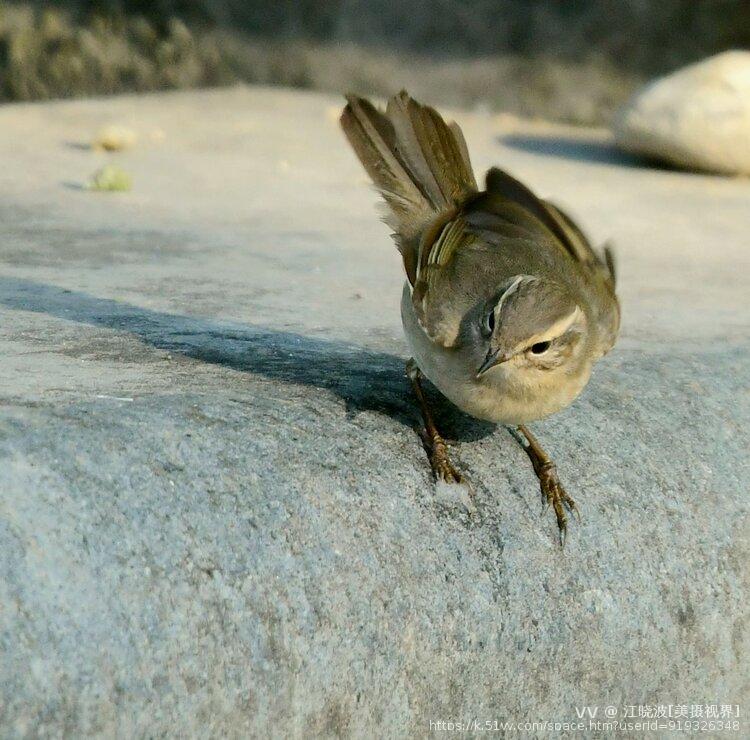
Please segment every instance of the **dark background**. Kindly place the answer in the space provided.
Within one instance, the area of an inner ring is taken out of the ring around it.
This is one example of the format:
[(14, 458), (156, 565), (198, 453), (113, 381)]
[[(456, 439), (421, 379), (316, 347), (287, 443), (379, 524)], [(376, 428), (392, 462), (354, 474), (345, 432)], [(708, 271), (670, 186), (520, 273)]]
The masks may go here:
[(340, 91), (350, 89), (369, 94), (388, 94), (403, 86), (435, 103), (477, 106), (582, 123), (606, 122), (616, 107), (643, 81), (724, 49), (750, 47), (750, 0), (403, 0), (200, 0), (191, 3), (184, 0), (83, 0), (0, 2), (0, 99), (24, 100), (227, 84), (243, 81)]

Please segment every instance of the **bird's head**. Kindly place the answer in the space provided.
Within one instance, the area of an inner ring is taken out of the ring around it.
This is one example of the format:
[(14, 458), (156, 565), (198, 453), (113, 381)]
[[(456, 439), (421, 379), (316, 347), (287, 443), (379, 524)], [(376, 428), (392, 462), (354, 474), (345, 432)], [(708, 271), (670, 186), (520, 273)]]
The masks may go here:
[(585, 371), (587, 381), (589, 366), (585, 353), (587, 329), (586, 316), (569, 291), (560, 282), (529, 275), (517, 275), (500, 288), (479, 310), (477, 331), (481, 346), (481, 361), (476, 370), (476, 377), (480, 380), (501, 372), (508, 380), (520, 377), (540, 381), (556, 376), (561, 383), (566, 375), (578, 375)]

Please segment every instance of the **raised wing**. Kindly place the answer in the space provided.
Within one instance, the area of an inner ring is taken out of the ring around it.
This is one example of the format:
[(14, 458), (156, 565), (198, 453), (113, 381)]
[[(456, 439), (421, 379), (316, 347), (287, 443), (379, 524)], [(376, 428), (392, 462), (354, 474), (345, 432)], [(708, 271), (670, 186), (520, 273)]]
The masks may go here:
[[(575, 262), (579, 269), (589, 273), (589, 282), (600, 287), (595, 291), (611, 297), (602, 301), (602, 310), (614, 302), (614, 263), (609, 247), (601, 257), (569, 215), (557, 206), (539, 198), (523, 184), (503, 171), (493, 168), (487, 174), (487, 189), (467, 200), (463, 205), (434, 222), (423, 234), (419, 244), (412, 298), (420, 323), (433, 341), (447, 347), (453, 346), (457, 338), (463, 313), (459, 306), (444, 299), (447, 294), (454, 298), (461, 291), (452, 267), (457, 255), (480, 242), (497, 243), (499, 238), (511, 250), (514, 241), (532, 242), (539, 250), (557, 250)], [(616, 319), (602, 316), (603, 323), (617, 325), (619, 318), (615, 302)]]
[(573, 259), (587, 269), (598, 273), (609, 282), (614, 290), (615, 281), (614, 256), (610, 247), (605, 245), (602, 256), (596, 252), (588, 239), (570, 216), (555, 204), (539, 198), (525, 186), (506, 172), (497, 168), (491, 168), (486, 174), (486, 189), (519, 204), (540, 221), (564, 248)]

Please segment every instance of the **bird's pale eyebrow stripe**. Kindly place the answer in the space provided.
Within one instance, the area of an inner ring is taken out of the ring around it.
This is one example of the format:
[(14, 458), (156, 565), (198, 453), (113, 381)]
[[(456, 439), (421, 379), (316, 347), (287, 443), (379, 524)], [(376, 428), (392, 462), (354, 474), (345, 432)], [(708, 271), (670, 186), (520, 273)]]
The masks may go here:
[(544, 331), (528, 339), (523, 343), (528, 346), (541, 342), (553, 340), (563, 335), (582, 314), (580, 307), (576, 306), (572, 312), (567, 316), (559, 320), (553, 324)]
[(527, 276), (523, 275), (519, 275), (513, 282), (505, 291), (502, 295), (497, 304), (495, 311), (497, 316), (500, 316), (503, 304), (507, 297), (516, 291), (521, 283)]

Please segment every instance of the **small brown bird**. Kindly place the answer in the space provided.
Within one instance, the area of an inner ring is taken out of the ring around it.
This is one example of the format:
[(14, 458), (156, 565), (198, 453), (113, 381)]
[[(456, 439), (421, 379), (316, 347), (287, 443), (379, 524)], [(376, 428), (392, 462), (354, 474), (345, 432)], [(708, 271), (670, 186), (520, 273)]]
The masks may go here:
[(516, 426), (528, 443), (524, 445), (539, 479), (543, 497), (555, 510), (561, 543), (566, 539), (567, 511), (576, 511), (575, 503), (560, 484), (555, 465), (524, 424), (545, 417), (568, 406), (586, 386), (594, 363), (612, 348), (618, 332), (620, 316), (612, 254), (607, 247), (599, 256), (577, 225), (560, 208), (534, 195), (529, 189), (501, 169), (488, 170), (483, 191), (478, 189), (461, 129), (454, 123), (446, 124), (438, 113), (402, 92), (391, 99), (382, 113), (367, 100), (350, 95), (340, 121), (348, 140), (385, 201), (389, 212), (386, 219), (403, 259), (406, 276), (401, 308), (404, 329), (413, 357), (406, 366), (425, 420), (425, 440), (434, 474), (441, 479), (458, 483), (462, 477), (449, 460), (446, 444), (436, 427), (420, 383), (422, 373), (460, 409), (477, 418)]

